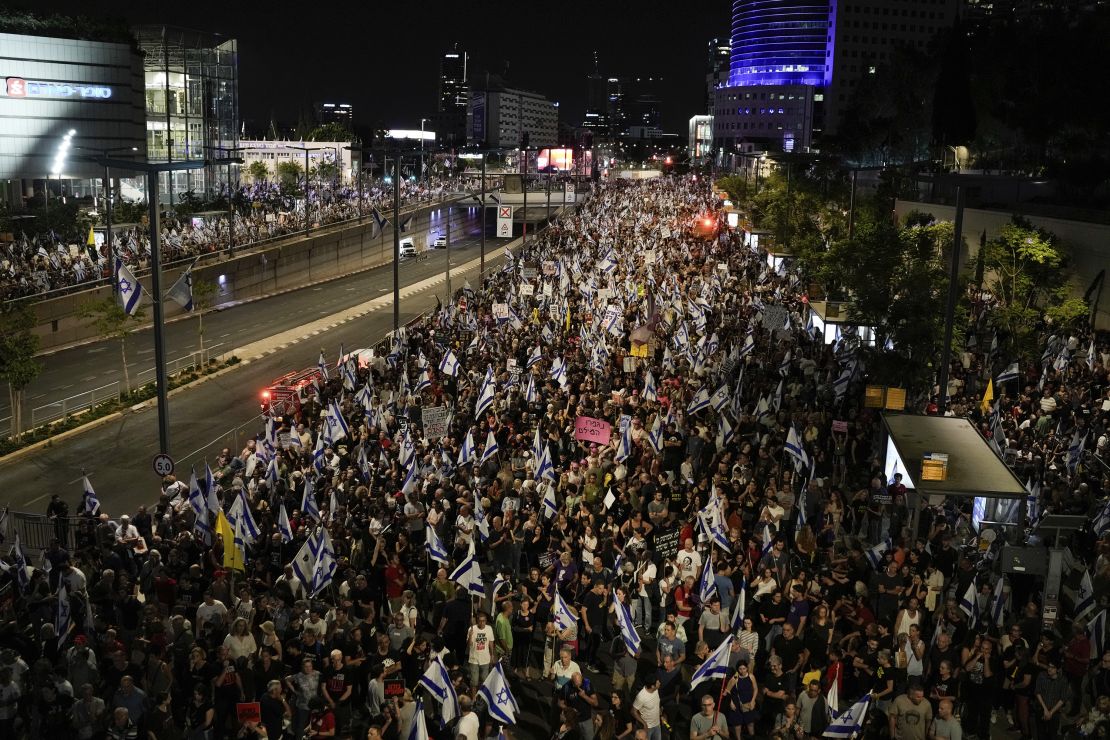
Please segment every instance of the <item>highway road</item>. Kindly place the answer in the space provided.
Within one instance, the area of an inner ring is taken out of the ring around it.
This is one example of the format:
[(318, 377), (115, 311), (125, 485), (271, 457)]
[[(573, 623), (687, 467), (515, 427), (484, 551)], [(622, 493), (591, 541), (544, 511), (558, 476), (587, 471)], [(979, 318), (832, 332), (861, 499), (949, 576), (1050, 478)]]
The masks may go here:
[[(284, 294), (215, 309), (204, 316), (204, 345), (214, 356), (302, 324), (307, 320), (339, 311), (392, 290), (391, 264)], [(59, 401), (95, 389), (103, 389), (96, 397), (103, 398), (115, 391), (109, 386), (118, 381), (122, 389), (124, 379), (119, 341), (112, 340), (86, 344), (50, 353), (42, 357), (44, 370), (25, 392), (24, 420), (28, 426), (32, 423), (32, 409), (41, 408), (40, 419), (60, 410)], [(143, 328), (125, 339), (128, 370), (133, 387), (151, 382), (154, 377), (154, 350), (151, 330)], [(474, 211), (456, 208), (452, 213), (452, 264), (468, 261), (479, 252), (480, 235), (478, 215)], [(196, 318), (185, 318), (166, 324), (167, 365), (171, 373), (180, 359), (182, 366), (199, 347)], [(416, 263), (401, 262), (402, 286), (422, 280), (445, 267), (445, 252), (437, 249), (428, 260)], [(443, 233), (444, 210), (431, 211), (430, 231)], [(0, 424), (6, 424), (11, 411), (6, 393), (0, 402)], [(411, 233), (418, 248), (423, 248), (428, 228)], [(487, 252), (499, 249), (498, 241), (487, 236)], [(388, 233), (383, 241), (387, 255), (393, 248)], [(386, 276), (388, 285), (378, 282)]]
[[(106, 511), (114, 516), (156, 501), (160, 484), (149, 464), (158, 446), (157, 413), (153, 406), (102, 425), (0, 465), (0, 503), (28, 513), (43, 511), (51, 493), (61, 493), (73, 505), (81, 499), (81, 471), (86, 470)], [(188, 476), (190, 463), (202, 469), (205, 459), (213, 459), (224, 446), (238, 448), (261, 430), (258, 401), (260, 389), (273, 379), (289, 371), (314, 365), (322, 346), (332, 362), (342, 343), (348, 350), (378, 342), (392, 327), (392, 301), (386, 301), (386, 307), (300, 342), (175, 395), (169, 401), (171, 449), (179, 475)], [(205, 318), (206, 346), (219, 341), (228, 350), (271, 337), (375, 298), (389, 295), (392, 290), (392, 266), (386, 266), (212, 313)], [(121, 376), (118, 343), (109, 340), (67, 350), (45, 358), (48, 369), (40, 380), (48, 392), (72, 392), (65, 384), (103, 384)], [(435, 250), (429, 259), (400, 266), (402, 288), (443, 273), (446, 252)], [(196, 343), (195, 321), (191, 319), (167, 325), (169, 358), (190, 352)], [(477, 221), (472, 221), (458, 243), (453, 220), (452, 266), (476, 260), (479, 255)], [(401, 301), (401, 319), (403, 323), (434, 306), (436, 293), (445, 294), (443, 281)], [(134, 373), (151, 366), (153, 347), (151, 331), (140, 331), (130, 338)], [(487, 270), (499, 268), (503, 260), (503, 240), (487, 238)], [(457, 272), (452, 268), (452, 283), (457, 289), (465, 278), (477, 283), (477, 268)]]

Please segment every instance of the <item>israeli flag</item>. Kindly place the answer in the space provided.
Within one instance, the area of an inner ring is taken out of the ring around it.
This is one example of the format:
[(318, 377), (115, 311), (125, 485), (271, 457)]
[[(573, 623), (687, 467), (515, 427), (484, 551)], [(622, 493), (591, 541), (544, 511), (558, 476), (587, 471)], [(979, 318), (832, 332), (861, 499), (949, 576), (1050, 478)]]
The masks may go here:
[(1077, 430), (1076, 430), (1069, 445), (1066, 465), (1069, 472), (1074, 475), (1080, 459), (1082, 451), (1086, 444), (1087, 437), (1086, 435), (1081, 439)]
[(324, 456), (326, 447), (324, 438), (325, 436), (322, 432), (317, 438), (316, 445), (313, 452), (313, 466), (315, 470), (321, 473), (325, 470), (326, 465), (326, 461)]
[(978, 614), (977, 587), (973, 580), (969, 585), (967, 591), (960, 598), (958, 602), (959, 608), (968, 616), (969, 626), (973, 628), (976, 623)]
[(417, 490), (418, 479), (416, 468), (416, 462), (414, 458), (406, 469), (401, 490), (406, 495)]
[(388, 220), (376, 207), (372, 212), (373, 218), (378, 228), (379, 234), (383, 231), (385, 226), (388, 222)]
[(21, 546), (18, 531), (14, 533), (14, 540), (11, 555), (13, 558), (18, 583), (21, 590), (25, 590), (29, 586), (30, 578), (26, 556)]
[(452, 350), (448, 349), (441, 360), (439, 367), (440, 372), (453, 377), (457, 377), (460, 367), (459, 361)]
[(551, 458), (549, 445), (545, 444), (543, 450), (537, 463), (537, 467), (534, 475), (537, 482), (545, 480), (549, 481), (553, 483), (557, 481), (557, 477), (554, 470)]
[(648, 441), (657, 454), (661, 453), (663, 448), (663, 435), (664, 429), (661, 415), (656, 414), (654, 423), (648, 435)]
[(460, 467), (473, 461), (475, 454), (475, 446), (472, 431), (468, 430), (466, 436), (460, 449), (457, 461), (457, 465)]
[(655, 378), (649, 369), (645, 372), (644, 383), (644, 387), (642, 393), (642, 400), (646, 402), (657, 402), (658, 398)]
[(688, 415), (692, 415), (710, 406), (710, 397), (707, 389), (704, 386), (698, 390), (689, 403), (686, 411)]
[(698, 586), (698, 592), (702, 605), (707, 607), (711, 599), (717, 596), (718, 592), (715, 581), (715, 577), (711, 563), (712, 558), (707, 555)]
[(554, 484), (546, 484), (542, 503), (543, 513), (545, 519), (552, 519), (558, 512), (558, 508), (555, 496)]
[(540, 345), (536, 345), (533, 349), (526, 363), (526, 369), (530, 369), (536, 364), (542, 361), (543, 357)]
[(635, 657), (639, 654), (641, 646), (641, 639), (633, 625), (629, 607), (620, 601), (617, 595), (617, 590), (613, 588), (612, 595), (613, 609), (623, 642), (629, 654)]
[(801, 467), (809, 465), (808, 455), (805, 451), (803, 444), (793, 424), (791, 424), (788, 433), (786, 442), (784, 448), (787, 454), (795, 459), (795, 470), (799, 471)]
[(240, 489), (237, 499), (239, 506), (239, 522), (246, 540), (248, 544), (255, 542), (260, 537), (261, 532), (254, 519), (249, 507), (244, 490)]
[(330, 380), (326, 361), (323, 349), (321, 349), (318, 359), (317, 367), (321, 374), (324, 381)]
[(1018, 380), (1020, 376), (1019, 363), (1017, 362), (1013, 362), (1001, 373), (996, 378), (996, 383), (999, 385), (1012, 381)]
[(755, 349), (755, 343), (754, 336), (751, 334), (747, 334), (744, 344), (740, 347), (739, 356), (742, 358)]
[(430, 558), (444, 565), (448, 564), (450, 559), (446, 549), (432, 525), (426, 524), (425, 531), (425, 548)]
[(734, 635), (729, 634), (725, 639), (708, 657), (695, 672), (692, 677), (689, 686), (691, 690), (704, 681), (716, 679), (724, 679), (728, 672), (730, 650)]
[(179, 277), (167, 292), (166, 297), (177, 303), (187, 312), (192, 312), (194, 308), (192, 290), (193, 285), (192, 276), (193, 265), (197, 264), (195, 260)]
[(1089, 612), (1093, 611), (1096, 605), (1092, 581), (1088, 570), (1085, 569), (1075, 598), (1075, 612), (1074, 619), (1078, 620), (1086, 617)]
[(206, 461), (205, 469), (207, 505), (210, 512), (216, 514), (222, 510), (219, 500), (217, 496), (218, 486), (215, 481), (212, 471)]
[(71, 620), (71, 606), (70, 601), (64, 580), (59, 580), (59, 587), (57, 593), (57, 608), (55, 626), (58, 643), (59, 648), (65, 642), (70, 628)]
[(536, 460), (539, 461), (543, 455), (544, 449), (544, 444), (541, 431), (541, 427), (537, 425), (534, 436), (531, 451)]
[(765, 524), (763, 532), (760, 559), (761, 560), (771, 552), (774, 544), (774, 539), (771, 534), (769, 525)]
[(827, 727), (822, 737), (837, 738), (852, 738), (861, 733), (871, 700), (871, 694), (868, 693), (845, 712), (836, 717)]
[(474, 499), (474, 515), (476, 528), (483, 543), (487, 542), (490, 535), (489, 522), (481, 502), (481, 499), (476, 490), (473, 495)]
[(466, 589), (470, 593), (480, 597), (485, 595), (485, 589), (480, 569), (475, 557), (474, 543), (471, 539), (470, 547), (467, 555), (449, 576), (449, 579)]
[(560, 632), (578, 624), (578, 615), (566, 602), (561, 596), (557, 588), (552, 584), (554, 595), (554, 599), (552, 607), (552, 618)]
[(727, 415), (721, 414), (719, 422), (718, 448), (722, 448), (730, 444), (735, 436), (735, 431), (728, 419)]
[(883, 555), (892, 548), (892, 540), (889, 538), (865, 551), (865, 555), (868, 561), (875, 570), (879, 570), (882, 567)]
[[(203, 517), (207, 521), (207, 508), (204, 496), (200, 488), (195, 472), (195, 468), (192, 468), (189, 483), (189, 503), (195, 514), (199, 518)], [(86, 491), (86, 511), (88, 511), (87, 505), (88, 497), (91, 486), (87, 486)]]
[(134, 316), (139, 310), (143, 293), (143, 288), (130, 269), (121, 258), (116, 258), (116, 270), (120, 304), (124, 311), (130, 316)]
[(426, 670), (419, 680), (420, 685), (431, 693), (434, 698), (441, 703), (441, 715), (444, 721), (448, 723), (460, 715), (459, 701), (448, 671), (442, 660), (439, 656), (433, 657)]
[[(86, 474), (82, 479), (83, 481), (83, 512), (91, 516), (98, 516), (100, 512), (100, 503), (92, 486)], [(195, 484), (195, 474), (191, 482)]]
[(492, 367), (488, 366), (486, 375), (479, 393), (475, 408), (475, 417), (480, 418), (486, 410), (492, 406), (494, 399), (496, 389), (496, 385), (493, 374)]
[(414, 393), (419, 393), (423, 390), (431, 387), (432, 383), (427, 369), (424, 369), (421, 373), (414, 389), (413, 388)]
[(521, 712), (510, 690), (500, 662), (495, 663), (479, 690), (486, 703), (490, 715), (495, 721), (512, 725), (516, 724), (516, 716)]
[(1086, 627), (1090, 642), (1090, 661), (1098, 660), (1105, 653), (1106, 647), (1107, 613), (1104, 609)]
[(633, 449), (631, 437), (631, 425), (629, 424), (624, 426), (621, 436), (619, 447), (614, 458), (618, 464), (629, 458), (632, 454)]
[(746, 581), (742, 578), (737, 590), (730, 621), (733, 632), (737, 633), (742, 630), (746, 607)]
[(528, 384), (525, 391), (524, 399), (527, 404), (535, 404), (538, 400), (538, 396), (535, 385), (535, 377), (530, 374), (529, 377)]
[(320, 521), (320, 514), (314, 493), (314, 483), (312, 478), (305, 476), (305, 480), (304, 489), (302, 497), (301, 510), (305, 515), (314, 519), (318, 522)]
[(550, 378), (560, 384), (560, 386), (565, 387), (567, 382), (566, 373), (566, 362), (562, 357), (558, 357), (553, 361), (550, 373)]
[(480, 464), (484, 464), (487, 460), (496, 456), (499, 452), (499, 448), (496, 437), (492, 429), (491, 428), (488, 432), (483, 453), (480, 460)]
[(293, 534), (290, 522), (284, 502), (279, 502), (278, 530), (282, 538), (283, 543), (287, 544), (293, 540)]
[(995, 585), (992, 593), (989, 611), (993, 624), (1000, 627), (1004, 624), (1004, 615), (1005, 595), (1004, 591), (1005, 577), (1003, 574), (998, 580)]
[(417, 696), (415, 710), (412, 720), (411, 728), (406, 740), (429, 740), (426, 722), (424, 714), (422, 697)]
[(1086, 357), (1086, 362), (1090, 370), (1093, 370), (1096, 363), (1096, 355), (1094, 339), (1092, 337)]

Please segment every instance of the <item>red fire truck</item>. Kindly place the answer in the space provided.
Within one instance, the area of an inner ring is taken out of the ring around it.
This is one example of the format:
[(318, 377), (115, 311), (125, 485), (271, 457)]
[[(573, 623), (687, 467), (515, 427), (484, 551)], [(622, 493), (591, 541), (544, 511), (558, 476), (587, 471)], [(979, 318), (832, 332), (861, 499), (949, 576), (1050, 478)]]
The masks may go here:
[(312, 387), (314, 383), (322, 385), (323, 377), (318, 367), (291, 372), (276, 379), (262, 390), (260, 400), (261, 412), (276, 417), (294, 413), (299, 411), (304, 401), (312, 395)]

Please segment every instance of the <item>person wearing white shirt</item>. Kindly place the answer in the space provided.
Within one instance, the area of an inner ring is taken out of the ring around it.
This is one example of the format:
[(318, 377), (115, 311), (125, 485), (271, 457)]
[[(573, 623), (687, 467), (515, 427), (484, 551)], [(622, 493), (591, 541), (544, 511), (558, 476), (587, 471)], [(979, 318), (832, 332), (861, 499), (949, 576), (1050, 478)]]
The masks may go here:
[(702, 564), (702, 557), (694, 548), (693, 539), (687, 538), (684, 543), (684, 547), (677, 555), (676, 559), (679, 566), (680, 575), (683, 580), (687, 577), (693, 577), (696, 581), (700, 576)]
[(486, 613), (480, 611), (476, 618), (476, 623), (469, 628), (467, 636), (468, 648), (468, 665), (472, 686), (479, 686), (484, 682), (490, 670), (492, 662), (492, 651), (494, 644), (494, 633), (492, 628), (488, 623), (488, 617)]
[(634, 624), (642, 629), (644, 633), (650, 633), (653, 616), (653, 609), (648, 591), (648, 587), (655, 581), (657, 570), (655, 565), (651, 560), (650, 553), (645, 550), (640, 555), (641, 559), (636, 569), (635, 574), (637, 585), (636, 595), (632, 602), (632, 617)]
[(648, 740), (661, 740), (662, 736), (660, 720), (660, 699), (658, 691), (659, 678), (653, 674), (647, 678), (643, 687), (637, 695), (632, 706), (633, 715), (636, 720), (645, 731)]
[(459, 707), (461, 715), (456, 730), (456, 737), (465, 740), (478, 740), (480, 725), (478, 717), (471, 709), (471, 698), (465, 695), (459, 696)]
[(115, 533), (116, 541), (122, 544), (131, 545), (137, 543), (140, 537), (138, 530), (130, 521), (130, 517), (127, 514), (120, 517), (120, 523)]

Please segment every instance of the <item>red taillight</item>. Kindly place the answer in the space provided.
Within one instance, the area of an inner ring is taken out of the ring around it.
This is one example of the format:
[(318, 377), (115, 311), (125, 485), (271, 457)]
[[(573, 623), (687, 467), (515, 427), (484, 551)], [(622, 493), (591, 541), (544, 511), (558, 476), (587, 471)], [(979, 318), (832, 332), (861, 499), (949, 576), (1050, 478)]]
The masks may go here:
[(265, 389), (262, 393), (262, 398), (267, 399), (269, 399), (271, 394), (270, 395), (270, 391), (266, 390)]

